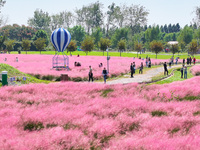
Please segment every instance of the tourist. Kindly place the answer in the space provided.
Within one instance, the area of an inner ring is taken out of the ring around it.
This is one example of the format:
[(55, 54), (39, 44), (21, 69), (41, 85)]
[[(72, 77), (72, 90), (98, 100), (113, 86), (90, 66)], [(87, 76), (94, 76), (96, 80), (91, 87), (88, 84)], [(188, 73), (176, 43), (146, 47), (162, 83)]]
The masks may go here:
[(151, 68), (151, 60), (149, 56), (148, 63), (148, 67)]
[(187, 61), (187, 65), (189, 65), (189, 62), (190, 60), (188, 56)]
[(131, 78), (133, 78), (133, 71), (134, 73), (133, 63), (131, 63), (130, 68), (131, 74)]
[(141, 65), (139, 71), (139, 75), (140, 73), (143, 74), (143, 62), (141, 62)]
[(146, 58), (145, 64), (146, 62), (146, 67), (148, 67), (148, 58)]
[(183, 65), (185, 65), (185, 58), (183, 58)]
[(91, 79), (93, 83), (93, 75), (91, 66), (89, 66), (89, 83)]
[(18, 57), (16, 57), (16, 62), (18, 62)]
[(99, 67), (102, 67), (104, 65), (101, 63), (100, 62)]
[(167, 63), (165, 62), (163, 66), (164, 66), (164, 74), (165, 76), (167, 72), (167, 76), (168, 74)]
[(184, 69), (184, 78), (187, 79), (187, 66), (185, 66)]
[(196, 58), (194, 56), (193, 61), (194, 66), (196, 62)]
[(136, 66), (134, 61), (133, 64), (133, 74), (135, 74)]
[(181, 70), (180, 68), (181, 74), (181, 78), (183, 78), (183, 74), (184, 66), (183, 64)]
[(106, 68), (104, 66), (104, 71), (103, 69), (102, 74), (104, 78), (104, 83), (106, 83), (107, 73), (108, 75)]
[(192, 58), (190, 56), (189, 60), (190, 66), (192, 62)]
[(177, 65), (179, 57), (176, 57), (176, 65)]

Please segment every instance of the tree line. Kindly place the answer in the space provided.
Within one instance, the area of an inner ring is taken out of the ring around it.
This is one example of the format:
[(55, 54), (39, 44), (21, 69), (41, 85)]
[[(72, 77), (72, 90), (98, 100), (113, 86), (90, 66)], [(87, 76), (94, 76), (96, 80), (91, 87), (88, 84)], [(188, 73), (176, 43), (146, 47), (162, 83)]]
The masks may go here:
[[(38, 49), (37, 43), (40, 45), (39, 49), (54, 50), (53, 46), (50, 44), (49, 40), (51, 33), (54, 29), (62, 27), (68, 29), (72, 37), (72, 45), (69, 45), (68, 51), (76, 50), (76, 46), (80, 46), (88, 52), (94, 49), (105, 51), (107, 47), (117, 50), (134, 50), (138, 52), (142, 50), (147, 51), (153, 51), (152, 41), (162, 42), (162, 48), (171, 47), (166, 42), (173, 41), (178, 41), (179, 43), (178, 47), (179, 51), (186, 51), (190, 49), (191, 42), (196, 42), (198, 48), (200, 35), (200, 31), (199, 27), (200, 23), (200, 7), (196, 7), (195, 12), (197, 16), (193, 19), (193, 23), (189, 26), (187, 25), (183, 28), (180, 27), (179, 23), (176, 24), (154, 25), (147, 26), (147, 19), (149, 12), (145, 7), (138, 5), (122, 5), (118, 6), (114, 3), (108, 6), (106, 13), (103, 13), (103, 4), (97, 1), (74, 11), (75, 12), (63, 11), (57, 14), (50, 16), (49, 13), (38, 9), (35, 10), (33, 17), (28, 20), (28, 26), (20, 26), (16, 24), (12, 25), (8, 25), (0, 28), (0, 46), (1, 50), (3, 47), (8, 49), (6, 44), (11, 44), (14, 50), (22, 48), (29, 50)], [(23, 45), (28, 45), (30, 44), (23, 44), (25, 41), (31, 44), (30, 48), (24, 48)], [(88, 43), (90, 43), (90, 49), (86, 49)], [(35, 42), (38, 38), (40, 42)], [(13, 42), (7, 42), (11, 40)]]

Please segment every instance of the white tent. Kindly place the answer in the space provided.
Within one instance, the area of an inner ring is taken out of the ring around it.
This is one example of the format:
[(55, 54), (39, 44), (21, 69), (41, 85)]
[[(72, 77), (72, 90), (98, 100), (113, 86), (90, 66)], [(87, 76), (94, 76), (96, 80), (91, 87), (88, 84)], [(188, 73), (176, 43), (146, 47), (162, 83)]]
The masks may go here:
[(173, 45), (178, 44), (178, 41), (169, 41), (168, 43), (169, 45)]

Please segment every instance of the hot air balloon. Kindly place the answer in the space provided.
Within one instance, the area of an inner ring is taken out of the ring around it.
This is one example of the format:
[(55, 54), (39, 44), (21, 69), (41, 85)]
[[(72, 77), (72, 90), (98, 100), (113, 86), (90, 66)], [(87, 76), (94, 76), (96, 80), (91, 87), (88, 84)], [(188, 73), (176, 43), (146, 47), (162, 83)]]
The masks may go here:
[[(51, 41), (57, 51), (57, 52), (54, 56), (52, 60), (52, 64), (53, 68), (60, 69), (60, 68), (64, 68), (69, 69), (69, 57), (65, 54), (65, 50), (69, 44), (71, 40), (71, 36), (68, 30), (61, 28), (57, 29), (52, 32), (51, 38)], [(61, 57), (60, 58), (60, 53), (63, 56)]]

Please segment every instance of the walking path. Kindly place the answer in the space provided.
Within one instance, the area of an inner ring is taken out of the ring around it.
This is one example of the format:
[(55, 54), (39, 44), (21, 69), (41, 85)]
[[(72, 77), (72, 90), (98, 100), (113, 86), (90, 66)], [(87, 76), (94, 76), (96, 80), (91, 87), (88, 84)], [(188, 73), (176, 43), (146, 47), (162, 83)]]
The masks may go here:
[[(160, 74), (160, 73), (164, 73), (164, 67), (157, 67), (159, 68), (155, 68), (148, 71), (144, 74), (139, 74), (134, 76), (134, 78), (131, 78), (130, 75), (126, 75), (122, 78), (117, 79), (115, 80), (107, 81), (106, 83), (111, 85), (112, 84), (125, 84), (129, 83), (138, 82), (136, 83), (148, 82), (152, 80), (152, 76), (153, 77)], [(181, 67), (181, 65), (175, 65), (170, 68), (168, 66), (168, 69)]]

